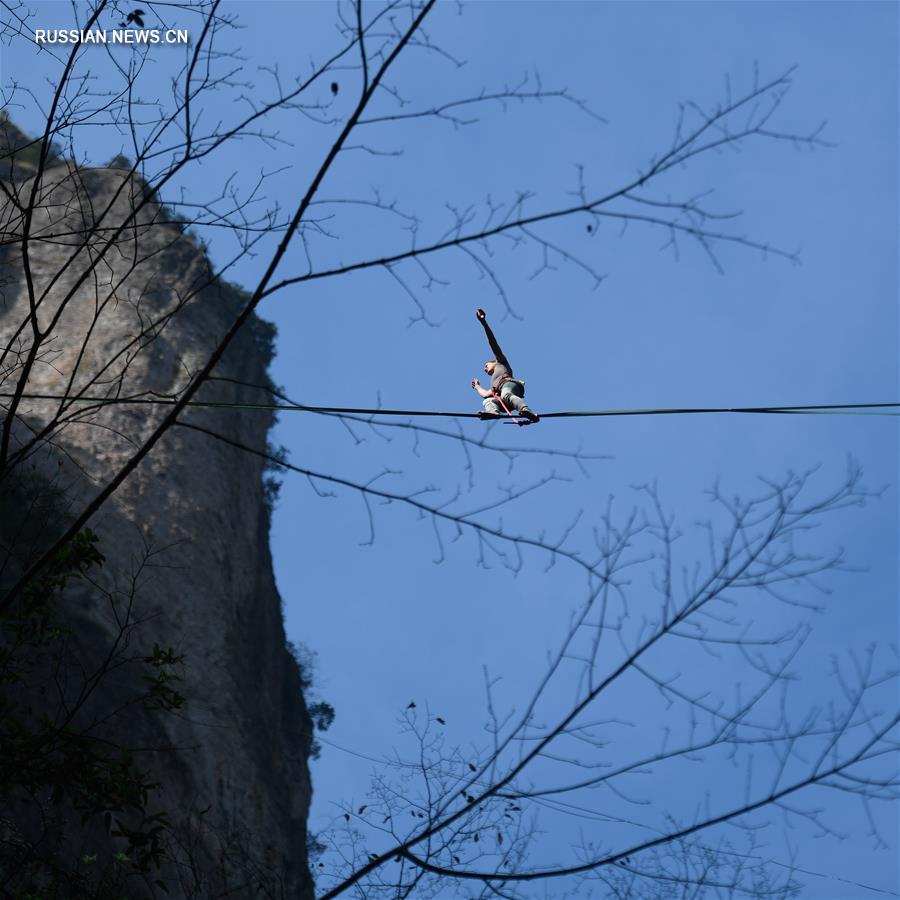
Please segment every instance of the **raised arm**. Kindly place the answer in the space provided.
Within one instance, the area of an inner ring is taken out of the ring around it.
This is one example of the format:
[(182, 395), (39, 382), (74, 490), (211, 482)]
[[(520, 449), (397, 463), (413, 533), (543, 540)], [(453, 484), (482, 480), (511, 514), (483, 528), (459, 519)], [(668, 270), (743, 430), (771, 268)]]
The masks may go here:
[(502, 364), (511, 372), (512, 368), (508, 360), (503, 353), (486, 319), (486, 315), (483, 309), (478, 308), (476, 311), (476, 316), (481, 323), (485, 331), (491, 349), (498, 363)]

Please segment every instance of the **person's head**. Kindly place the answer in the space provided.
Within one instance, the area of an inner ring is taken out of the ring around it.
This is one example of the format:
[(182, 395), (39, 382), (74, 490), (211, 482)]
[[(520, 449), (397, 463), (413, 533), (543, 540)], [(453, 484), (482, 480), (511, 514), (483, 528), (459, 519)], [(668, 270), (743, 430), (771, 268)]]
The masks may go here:
[(497, 360), (493, 359), (487, 361), (484, 365), (484, 371), (487, 375), (492, 376), (495, 368), (497, 364)]

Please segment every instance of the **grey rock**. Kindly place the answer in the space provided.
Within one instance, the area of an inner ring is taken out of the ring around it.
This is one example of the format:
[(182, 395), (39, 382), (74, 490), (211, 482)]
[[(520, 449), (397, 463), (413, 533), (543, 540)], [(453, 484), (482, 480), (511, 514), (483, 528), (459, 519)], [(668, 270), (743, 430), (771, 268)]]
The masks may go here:
[[(311, 897), (306, 848), (306, 822), (311, 794), (307, 762), (312, 736), (297, 662), (286, 648), (281, 607), (268, 546), (269, 513), (263, 497), (263, 459), (194, 430), (175, 426), (90, 522), (107, 561), (98, 577), (100, 593), (83, 586), (66, 594), (69, 618), (82, 658), (100, 658), (118, 632), (113, 611), (136, 583), (131, 614), (142, 623), (131, 632), (136, 648), (146, 653), (155, 641), (184, 655), (181, 689), (188, 701), (182, 713), (155, 714), (131, 709), (105, 725), (110, 738), (127, 746), (153, 747), (139, 758), (159, 782), (153, 805), (173, 813), (183, 856), (182, 865), (162, 872), (174, 896), (227, 896)], [(87, 170), (59, 163), (45, 172), (39, 185), (28, 253), (41, 330), (47, 334), (26, 383), (27, 394), (174, 396), (182, 390), (233, 321), (243, 301), (240, 290), (214, 280), (204, 251), (172, 225), (160, 224), (165, 213), (144, 195), (144, 185), (120, 169)], [(167, 411), (162, 405), (72, 405), (58, 424), (58, 402), (23, 399), (9, 441), (17, 465), (0, 477), (0, 579), (9, 583), (146, 439)], [(30, 302), (20, 240), (24, 218), (9, 196), (30, 197), (36, 169), (9, 162), (0, 172), (7, 189), (0, 207), (0, 351), (9, 348), (0, 367), (0, 393), (14, 391), (34, 340), (26, 319)], [(224, 357), (198, 398), (207, 401), (267, 401), (268, 375), (272, 330), (253, 316)], [(266, 411), (191, 408), (181, 419), (256, 451), (264, 451), (273, 416)], [(24, 145), (21, 133), (0, 122), (0, 152)], [(82, 277), (107, 240), (121, 232), (89, 277)], [(102, 700), (129, 688), (126, 675)], [(99, 226), (86, 244), (83, 235), (90, 226)], [(27, 497), (49, 498), (43, 509)]]

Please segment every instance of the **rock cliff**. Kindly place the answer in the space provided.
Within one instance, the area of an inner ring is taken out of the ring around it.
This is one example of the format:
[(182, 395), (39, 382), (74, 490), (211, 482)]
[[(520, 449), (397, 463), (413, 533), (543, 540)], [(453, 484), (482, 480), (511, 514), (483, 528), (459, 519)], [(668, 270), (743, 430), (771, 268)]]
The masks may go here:
[[(170, 896), (303, 897), (312, 895), (306, 855), (306, 821), (311, 792), (307, 763), (312, 731), (302, 692), (300, 668), (287, 648), (268, 544), (269, 510), (265, 501), (263, 459), (249, 451), (264, 451), (272, 418), (269, 412), (214, 407), (189, 409), (181, 420), (227, 440), (185, 426), (174, 426), (89, 524), (107, 561), (100, 572), (66, 590), (64, 615), (81, 662), (102, 660), (117, 640), (129, 642), (136, 658), (157, 644), (183, 655), (178, 688), (187, 701), (182, 709), (166, 713), (125, 705), (96, 726), (104, 738), (133, 749), (156, 781), (150, 803), (173, 820), (169, 862), (133, 894), (154, 895), (161, 880)], [(2, 199), (0, 203), (0, 351), (7, 350), (0, 371), (0, 413), (4, 419), (22, 372), (29, 368), (25, 394), (81, 397), (67, 406), (48, 399), (21, 399), (10, 434), (10, 465), (0, 481), (0, 580), (10, 581), (146, 438), (167, 410), (158, 404), (91, 404), (82, 398), (175, 397), (235, 318), (241, 291), (214, 278), (203, 249), (172, 224), (138, 179), (119, 169), (82, 169), (58, 159), (34, 187), (34, 152), (12, 152), (28, 142), (11, 124), (0, 124)], [(218, 402), (265, 400), (272, 328), (255, 318), (232, 345), (197, 399)], [(95, 712), (141, 679), (124, 666), (99, 693)], [(61, 834), (55, 840), (68, 854), (102, 853), (101, 838)], [(41, 301), (37, 313), (40, 349), (32, 354), (35, 335), (29, 323), (29, 280)], [(33, 195), (27, 267), (22, 253), (23, 211)], [(15, 837), (17, 824), (0, 812), (6, 838)], [(121, 616), (129, 617), (124, 640)]]

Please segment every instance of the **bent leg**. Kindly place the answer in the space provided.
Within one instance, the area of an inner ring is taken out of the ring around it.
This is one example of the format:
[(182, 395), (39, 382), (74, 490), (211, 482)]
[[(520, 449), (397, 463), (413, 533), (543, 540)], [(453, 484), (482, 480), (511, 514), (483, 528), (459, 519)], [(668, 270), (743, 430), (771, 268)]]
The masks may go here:
[(499, 402), (493, 397), (483, 398), (483, 411), (489, 415), (497, 416), (504, 415), (503, 410)]
[(524, 388), (518, 382), (506, 382), (501, 388), (501, 396), (503, 401), (510, 410), (519, 413), (528, 409), (527, 405), (524, 400)]
[(501, 397), (508, 408), (516, 414), (534, 421), (538, 418), (524, 401), (524, 387), (519, 382), (506, 382), (501, 389)]

